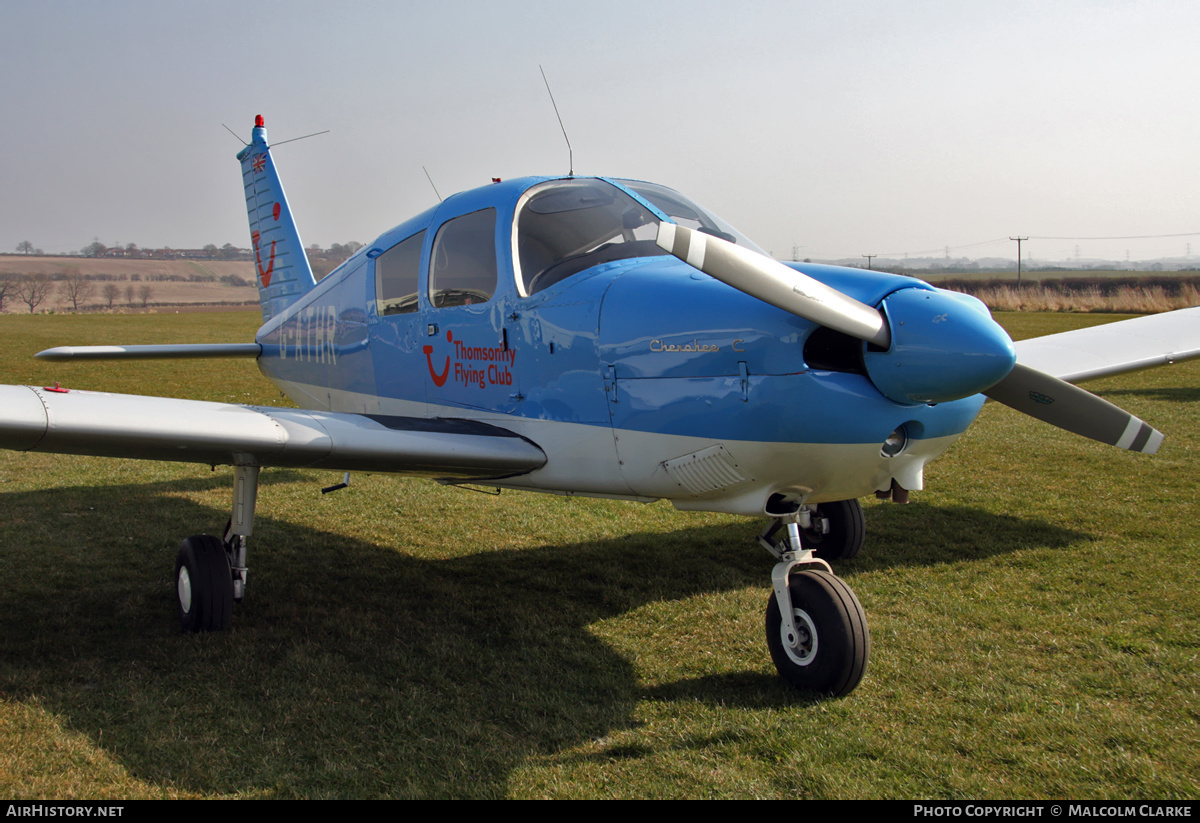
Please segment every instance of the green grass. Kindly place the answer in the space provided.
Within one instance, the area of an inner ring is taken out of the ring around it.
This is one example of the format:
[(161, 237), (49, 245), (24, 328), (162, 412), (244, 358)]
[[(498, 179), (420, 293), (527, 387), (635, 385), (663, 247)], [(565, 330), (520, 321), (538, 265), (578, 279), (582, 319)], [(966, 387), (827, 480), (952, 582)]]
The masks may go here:
[[(251, 550), (250, 588), (229, 632), (199, 637), (178, 634), (171, 571), (178, 540), (189, 533), (219, 530), (228, 516), (230, 471), (194, 466), (0, 452), (0, 797), (25, 798), (247, 797), (648, 797), (1197, 798), (1200, 794), (1197, 490), (1200, 485), (1200, 362), (1089, 384), (1168, 434), (1159, 456), (1129, 455), (1054, 430), (992, 403), (947, 456), (932, 464), (911, 506), (867, 503), (868, 545), (862, 557), (837, 568), (862, 600), (872, 627), (872, 659), (862, 686), (846, 699), (814, 703), (787, 689), (775, 675), (762, 636), (771, 558), (753, 543), (759, 522), (648, 505), (507, 493), (497, 498), (405, 478), (356, 475), (351, 488), (322, 497), (334, 473), (265, 471)], [(249, 363), (46, 364), (28, 357), (48, 345), (250, 339), (257, 319), (247, 314), (0, 318), (1, 380), (258, 403), (280, 400)], [(1062, 315), (1001, 316), (1017, 337), (1113, 319)]]

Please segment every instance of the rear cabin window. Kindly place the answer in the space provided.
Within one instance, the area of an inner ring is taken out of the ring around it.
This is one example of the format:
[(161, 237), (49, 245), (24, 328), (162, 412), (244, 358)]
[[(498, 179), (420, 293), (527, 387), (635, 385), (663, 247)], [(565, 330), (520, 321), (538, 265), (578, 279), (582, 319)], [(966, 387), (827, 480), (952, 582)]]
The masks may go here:
[(524, 295), (528, 296), (547, 288), (574, 274), (596, 265), (616, 260), (667, 254), (655, 243), (658, 221), (651, 211), (617, 188), (602, 181), (585, 179), (546, 183), (527, 194), (517, 222), (517, 253), (520, 284)]
[(420, 261), (425, 232), (423, 231), (394, 246), (376, 258), (375, 265), (378, 314), (382, 316), (418, 312), (418, 281)]
[(493, 207), (450, 219), (439, 229), (434, 241), (430, 264), (429, 288), (431, 301), (434, 307), (445, 307), (476, 304), (489, 301), (496, 289), (498, 279), (495, 246), (495, 231), (496, 213)]

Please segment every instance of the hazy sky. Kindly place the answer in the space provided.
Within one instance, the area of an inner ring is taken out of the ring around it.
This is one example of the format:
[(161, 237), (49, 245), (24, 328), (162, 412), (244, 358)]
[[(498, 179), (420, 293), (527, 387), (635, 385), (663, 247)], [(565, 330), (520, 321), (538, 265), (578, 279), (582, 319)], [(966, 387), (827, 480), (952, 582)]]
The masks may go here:
[(0, 0), (0, 250), (11, 251), (24, 239), (49, 252), (72, 251), (92, 242), (182, 247), (249, 243), (235, 139), (221, 125), (248, 139), (254, 115), (264, 114), (273, 143), (329, 128), (332, 133), (277, 148), (275, 155), (305, 243), (364, 242), (437, 201), (422, 165), (444, 195), (502, 177), (566, 173), (569, 158), (538, 68), (548, 74), (572, 143), (576, 172), (652, 179), (687, 193), (780, 256), (828, 257), (951, 249), (953, 254), (1015, 256), (1015, 242), (965, 246), (1017, 234), (1066, 238), (1197, 233), (1152, 241), (1031, 240), (1026, 247), (1036, 258), (1053, 260), (1075, 255), (1144, 258), (1200, 251), (1200, 2), (920, 2), (566, 2), (232, 2)]

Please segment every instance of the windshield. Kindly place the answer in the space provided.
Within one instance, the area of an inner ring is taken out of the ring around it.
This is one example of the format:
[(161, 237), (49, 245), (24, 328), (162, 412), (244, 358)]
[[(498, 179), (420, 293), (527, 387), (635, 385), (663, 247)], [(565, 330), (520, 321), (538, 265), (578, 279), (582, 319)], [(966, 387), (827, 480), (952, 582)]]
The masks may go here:
[(766, 255), (764, 251), (738, 230), (677, 192), (661, 185), (646, 182), (618, 179), (617, 182), (638, 194), (668, 216), (679, 225), (724, 239)]
[(548, 182), (532, 188), (523, 195), (514, 229), (516, 236), (517, 278), (523, 294), (527, 296), (543, 290), (580, 271), (600, 264), (617, 260), (667, 254), (655, 242), (659, 220), (649, 209), (615, 186), (597, 179), (573, 179)]

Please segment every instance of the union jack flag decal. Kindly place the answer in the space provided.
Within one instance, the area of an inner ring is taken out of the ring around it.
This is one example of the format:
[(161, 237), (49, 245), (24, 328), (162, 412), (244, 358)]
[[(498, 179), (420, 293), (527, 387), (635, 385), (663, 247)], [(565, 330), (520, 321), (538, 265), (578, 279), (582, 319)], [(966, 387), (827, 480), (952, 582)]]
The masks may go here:
[(259, 154), (252, 160), (252, 168), (255, 173), (259, 173), (263, 171), (265, 166), (265, 154)]

